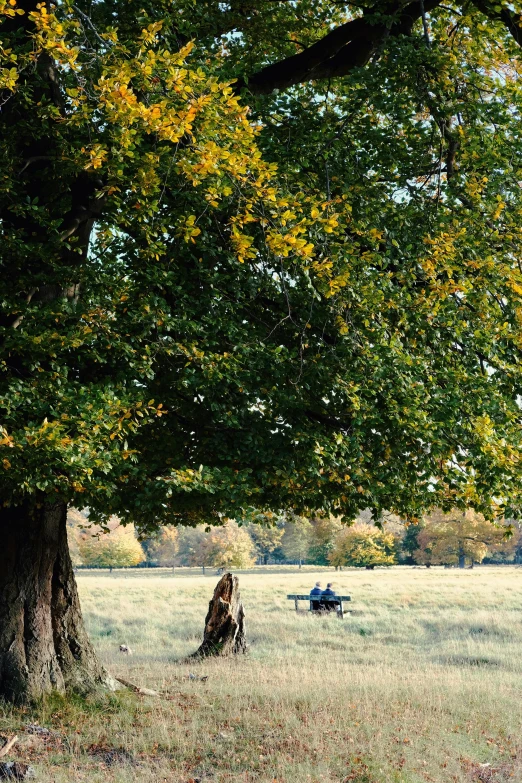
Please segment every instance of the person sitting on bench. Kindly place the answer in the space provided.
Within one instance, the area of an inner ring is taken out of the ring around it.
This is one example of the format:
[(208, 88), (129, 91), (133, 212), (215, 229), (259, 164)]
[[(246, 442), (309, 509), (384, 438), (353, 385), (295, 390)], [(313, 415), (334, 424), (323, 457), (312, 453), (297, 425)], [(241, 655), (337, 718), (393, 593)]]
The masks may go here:
[[(329, 611), (334, 610), (332, 609), (338, 610), (339, 606), (339, 601), (325, 600), (321, 600), (321, 606), (324, 610)], [(332, 588), (332, 583), (328, 583), (326, 589), (322, 592), (322, 596), (331, 599), (332, 597), (336, 597), (336, 593)]]
[[(311, 607), (312, 611), (319, 611), (321, 608), (321, 604), (320, 599), (323, 593), (322, 587), (320, 582), (317, 582), (310, 592), (311, 603)], [(313, 596), (317, 596), (317, 600), (313, 600)]]

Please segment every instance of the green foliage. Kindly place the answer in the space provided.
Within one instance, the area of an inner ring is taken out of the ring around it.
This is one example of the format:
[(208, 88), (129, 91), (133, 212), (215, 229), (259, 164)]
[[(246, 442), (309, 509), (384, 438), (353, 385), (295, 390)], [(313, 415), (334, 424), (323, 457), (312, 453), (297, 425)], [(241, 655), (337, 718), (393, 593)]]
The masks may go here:
[(327, 566), (330, 562), (329, 557), (335, 545), (336, 537), (341, 533), (342, 527), (340, 520), (333, 517), (329, 517), (323, 518), (319, 517), (311, 520), (312, 528), (311, 542), (308, 554), (308, 559), (314, 564)]
[(394, 565), (397, 561), (396, 552), (396, 539), (391, 533), (368, 526), (358, 525), (344, 530), (338, 536), (330, 556), (330, 564), (336, 567), (345, 566), (369, 567)]
[(287, 516), (285, 520), (284, 534), (281, 543), (281, 548), (287, 560), (299, 561), (299, 566), (308, 556), (312, 540), (312, 535), (313, 529), (311, 524), (306, 518), (297, 516), (293, 514)]
[(256, 552), (266, 565), (269, 557), (280, 547), (284, 532), (284, 520), (269, 512), (263, 514), (255, 513), (249, 517), (249, 523), (246, 529), (248, 532), (254, 544)]
[(424, 528), (424, 523), (420, 520), (419, 522), (410, 524), (406, 527), (400, 542), (400, 551), (401, 561), (409, 565), (415, 563), (414, 553), (418, 550), (419, 546), (418, 540), (419, 534)]
[(135, 535), (133, 525), (125, 527), (120, 526), (106, 533), (91, 534), (89, 530), (80, 538), (79, 549), (81, 560), (83, 565), (91, 567), (131, 567), (143, 562), (145, 558), (143, 550)]
[[(27, 0), (1, 2), (0, 267), (0, 503), (60, 496), (104, 521), (112, 514), (137, 523), (141, 535), (165, 524), (218, 524), (225, 517), (240, 519), (251, 509), (317, 511), (352, 520), (362, 506), (371, 508), (377, 519), (385, 508), (414, 520), (430, 507), (473, 507), (490, 517), (519, 514), (522, 463), (520, 329), (522, 322), (520, 144), (522, 85), (516, 38), (518, 10), (484, 4), (430, 4), (428, 47), (417, 11), (381, 2), (363, 18), (357, 5), (322, 2), (222, 4), (107, 2), (34, 6)], [(297, 51), (323, 40), (306, 67)], [(349, 27), (363, 32), (329, 48)]]

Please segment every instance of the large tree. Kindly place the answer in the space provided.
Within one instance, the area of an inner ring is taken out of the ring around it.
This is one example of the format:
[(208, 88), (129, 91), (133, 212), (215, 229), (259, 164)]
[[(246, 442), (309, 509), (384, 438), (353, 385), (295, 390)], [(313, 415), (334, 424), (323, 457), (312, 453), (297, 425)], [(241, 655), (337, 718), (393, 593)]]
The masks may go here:
[(310, 547), (308, 557), (311, 563), (324, 566), (329, 565), (329, 556), (335, 545), (335, 541), (342, 528), (342, 522), (337, 518), (331, 517), (320, 517), (311, 520), (312, 526), (312, 531)]
[(250, 567), (255, 563), (255, 549), (253, 541), (246, 530), (229, 519), (225, 525), (213, 528), (209, 533), (206, 545), (211, 565), (219, 569), (242, 569)]
[(359, 524), (353, 527), (345, 529), (338, 534), (333, 548), (329, 555), (329, 562), (336, 567), (348, 566), (365, 567), (371, 570), (378, 566), (389, 566), (397, 563), (396, 551), (397, 547), (397, 540), (391, 532), (366, 525)]
[(0, 7), (0, 222), (3, 236), (0, 251), (0, 539), (0, 694), (12, 699), (30, 699), (54, 688), (88, 689), (108, 680), (86, 638), (66, 542), (66, 505), (86, 506), (100, 523), (111, 514), (149, 529), (163, 523), (208, 523), (252, 509), (314, 510), (352, 518), (359, 508), (390, 509), (412, 519), (429, 507), (473, 506), (488, 515), (518, 512), (520, 448), (519, 380), (521, 299), (519, 10), (516, 4), (377, 1), (369, 5), (327, 1), (142, 2), (1, 0)]
[(311, 544), (313, 531), (312, 525), (306, 518), (298, 516), (294, 514), (290, 514), (285, 522), (284, 534), (281, 543), (281, 548), (287, 560), (297, 561), (300, 569), (304, 560), (307, 559)]
[(133, 526), (119, 526), (109, 532), (96, 532), (88, 531), (81, 536), (79, 544), (79, 550), (83, 566), (110, 568), (119, 568), (136, 566), (145, 560), (145, 556), (142, 546), (136, 538)]
[(142, 544), (146, 554), (147, 563), (165, 567), (175, 567), (176, 557), (179, 551), (179, 533), (177, 528), (172, 526), (165, 526), (157, 531), (153, 536), (143, 541)]
[[(509, 548), (511, 528), (507, 525), (494, 525), (470, 509), (463, 512), (455, 511), (444, 514), (439, 511), (433, 512), (427, 519), (418, 536), (418, 547), (412, 555), (417, 563), (429, 565), (434, 564), (458, 564), (459, 568), (465, 568), (466, 562), (481, 563), (487, 553)], [(512, 548), (516, 547), (516, 541), (512, 540)]]

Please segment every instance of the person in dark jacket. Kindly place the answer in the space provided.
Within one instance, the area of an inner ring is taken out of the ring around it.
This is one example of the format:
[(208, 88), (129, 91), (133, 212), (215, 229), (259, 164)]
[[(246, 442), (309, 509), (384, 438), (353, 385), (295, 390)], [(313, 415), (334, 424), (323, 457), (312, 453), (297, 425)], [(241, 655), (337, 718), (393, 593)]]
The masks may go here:
[[(338, 601), (326, 600), (321, 600), (321, 607), (327, 611), (337, 610), (340, 605)], [(332, 583), (328, 583), (326, 589), (322, 593), (322, 597), (327, 597), (330, 599), (336, 596)]]
[[(311, 606), (312, 611), (319, 611), (321, 608), (321, 603), (320, 599), (323, 593), (322, 587), (320, 582), (317, 582), (310, 592)], [(317, 597), (317, 600), (312, 600), (314, 596)]]

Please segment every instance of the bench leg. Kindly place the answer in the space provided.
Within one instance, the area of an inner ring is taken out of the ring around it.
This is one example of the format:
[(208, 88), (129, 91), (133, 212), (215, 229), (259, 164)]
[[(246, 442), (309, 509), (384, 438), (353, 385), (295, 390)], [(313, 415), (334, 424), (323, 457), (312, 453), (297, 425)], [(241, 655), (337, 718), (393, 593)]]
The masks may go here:
[(298, 611), (298, 601), (299, 600), (295, 599), (295, 609), (297, 613)]
[(343, 604), (342, 600), (340, 601), (339, 610), (339, 617), (342, 619), (344, 619), (344, 615)]

